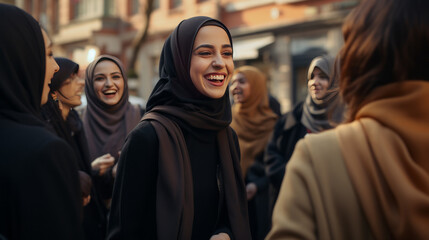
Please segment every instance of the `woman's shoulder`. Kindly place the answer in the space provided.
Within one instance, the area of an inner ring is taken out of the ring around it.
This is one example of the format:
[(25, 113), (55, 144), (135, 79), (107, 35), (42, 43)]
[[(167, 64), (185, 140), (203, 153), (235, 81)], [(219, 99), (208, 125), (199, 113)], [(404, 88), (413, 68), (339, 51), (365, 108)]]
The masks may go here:
[(42, 126), (30, 125), (22, 124), (10, 121), (1, 123), (2, 127), (1, 133), (3, 139), (3, 137), (10, 141), (4, 141), (5, 145), (26, 146), (26, 148), (39, 148), (57, 141), (62, 141), (53, 131), (48, 130), (47, 126)]
[(127, 138), (128, 139), (136, 140), (146, 142), (153, 142), (158, 141), (158, 137), (155, 129), (153, 125), (148, 121), (140, 121), (137, 125), (129, 134)]
[(16, 161), (16, 164), (23, 164), (27, 160), (34, 162), (36, 160), (45, 162), (49, 159), (63, 158), (72, 155), (73, 153), (71, 149), (66, 142), (42, 126), (34, 126), (12, 123), (7, 125), (7, 127), (1, 130), (1, 134), (0, 140), (2, 143), (0, 154), (6, 159), (12, 158), (22, 160), (20, 161)]

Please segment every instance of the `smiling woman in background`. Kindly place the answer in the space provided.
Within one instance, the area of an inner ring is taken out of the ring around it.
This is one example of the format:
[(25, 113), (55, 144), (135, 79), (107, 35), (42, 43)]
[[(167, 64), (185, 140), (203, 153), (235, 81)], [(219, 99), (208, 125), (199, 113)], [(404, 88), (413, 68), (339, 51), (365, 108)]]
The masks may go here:
[(304, 102), (298, 103), (291, 112), (284, 114), (277, 122), (272, 136), (267, 146), (265, 153), (264, 160), (268, 177), (273, 188), (273, 192), (271, 195), (271, 209), (273, 208), (282, 182), (286, 166), (294, 150), (296, 143), (308, 133), (317, 133), (334, 127), (343, 120), (343, 116), (344, 106), (340, 100), (338, 90), (338, 78), (334, 77), (333, 71), (334, 59), (329, 56), (325, 55), (314, 58), (309, 67), (307, 74), (307, 84), (308, 94)]
[[(85, 92), (87, 99), (87, 106), (84, 110), (82, 116), (83, 124), (88, 143), (90, 159), (95, 159), (91, 164), (96, 173), (93, 175), (98, 175), (94, 184), (99, 185), (103, 199), (110, 199), (112, 191), (115, 172), (114, 164), (119, 158), (119, 153), (125, 141), (127, 134), (136, 126), (140, 119), (142, 114), (141, 106), (133, 105), (129, 102), (129, 95), (126, 74), (119, 59), (115, 57), (107, 55), (101, 55), (87, 66), (85, 78)], [(100, 158), (96, 157), (103, 156)]]
[(268, 191), (269, 181), (266, 175), (263, 160), (264, 150), (275, 125), (278, 116), (270, 109), (266, 76), (257, 68), (250, 66), (242, 66), (234, 71), (234, 75), (231, 84), (231, 91), (234, 98), (234, 104), (232, 108), (233, 117), (231, 127), (236, 131), (240, 145), (241, 157), (241, 167), (246, 186), (247, 197), (249, 208), (249, 218), (252, 235), (252, 240), (260, 240), (264, 239), (270, 228), (270, 223)]
[(66, 58), (61, 58), (57, 57), (55, 59), (60, 67), (59, 71), (55, 73), (50, 85), (50, 93), (48, 101), (42, 108), (42, 115), (53, 128), (59, 137), (65, 140), (73, 149), (78, 161), (77, 162), (80, 172), (81, 188), (87, 185), (88, 191), (83, 191), (87, 196), (83, 198), (84, 212), (83, 225), (84, 229), (85, 239), (97, 240), (101, 240), (105, 238), (106, 227), (107, 223), (107, 210), (103, 202), (97, 185), (92, 184), (92, 176), (91, 161), (88, 150), (88, 145), (84, 131), (82, 122), (78, 114), (74, 109), (82, 104), (81, 97), (85, 81), (78, 76), (79, 66), (78, 64)]
[(0, 31), (7, 35), (0, 37), (0, 156), (0, 235), (8, 239), (64, 239), (75, 240), (83, 239), (81, 223), (81, 217), (82, 201), (78, 178), (77, 161), (71, 148), (62, 140), (49, 131), (40, 114), (41, 105), (47, 103), (49, 91), (49, 84), (54, 74), (59, 68), (54, 59), (51, 42), (45, 31), (41, 30), (37, 21), (24, 11), (13, 6), (0, 4)]

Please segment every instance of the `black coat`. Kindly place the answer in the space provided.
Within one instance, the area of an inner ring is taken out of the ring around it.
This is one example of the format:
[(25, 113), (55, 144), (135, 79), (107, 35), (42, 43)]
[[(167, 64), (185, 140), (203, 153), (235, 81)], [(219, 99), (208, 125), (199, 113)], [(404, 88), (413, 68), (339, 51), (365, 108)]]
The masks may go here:
[(294, 150), (296, 143), (307, 134), (307, 128), (300, 122), (303, 111), (303, 102), (301, 102), (296, 105), (292, 111), (285, 114), (279, 119), (275, 126), (272, 137), (267, 146), (265, 153), (264, 160), (267, 174), (274, 189), (274, 198), (278, 195), (285, 171), (285, 167), (291, 156)]
[[(156, 212), (156, 196), (158, 169), (158, 158), (159, 144), (158, 137), (152, 125), (147, 121), (142, 121), (129, 135), (123, 148), (119, 162), (117, 179), (115, 183), (108, 227), (108, 239), (157, 239)], [(226, 219), (226, 211), (222, 195), (218, 190), (222, 188), (218, 181), (218, 157), (216, 139), (216, 133), (203, 130), (196, 132), (189, 128), (181, 128), (187, 145), (191, 163), (194, 192), (194, 217), (192, 239), (209, 239), (212, 234), (222, 232), (231, 233)], [(186, 125), (182, 122), (181, 126)], [(236, 139), (238, 149), (238, 143)]]
[(101, 185), (96, 176), (94, 175), (90, 165), (89, 152), (85, 134), (83, 128), (82, 122), (78, 114), (75, 110), (71, 109), (66, 121), (64, 121), (57, 103), (49, 96), (49, 100), (42, 108), (42, 114), (44, 118), (56, 134), (61, 138), (66, 141), (73, 150), (76, 157), (76, 162), (78, 169), (86, 173), (92, 177), (91, 199), (88, 205), (83, 208), (83, 226), (85, 239), (90, 240), (101, 240), (105, 239), (107, 220), (107, 209), (104, 204), (99, 190)]
[(72, 149), (62, 140), (41, 126), (26, 125), (4, 119), (0, 119), (0, 225), (0, 234), (9, 239), (68, 239), (72, 240), (83, 239), (81, 224), (82, 202), (77, 173), (77, 166)]
[(252, 182), (257, 186), (257, 193), (248, 203), (249, 217), (249, 221), (251, 229), (252, 239), (255, 240), (261, 240), (265, 238), (269, 231), (271, 226), (271, 216), (269, 206), (269, 180), (266, 174), (263, 160), (264, 154), (263, 152), (256, 157), (254, 162), (249, 168), (247, 172), (245, 180), (246, 184)]

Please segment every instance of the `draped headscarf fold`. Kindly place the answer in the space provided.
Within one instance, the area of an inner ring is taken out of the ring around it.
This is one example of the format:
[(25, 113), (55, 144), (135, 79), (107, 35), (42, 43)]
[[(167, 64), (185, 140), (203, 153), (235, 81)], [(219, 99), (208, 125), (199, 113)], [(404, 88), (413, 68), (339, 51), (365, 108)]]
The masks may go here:
[(329, 83), (326, 95), (321, 99), (313, 99), (310, 94), (307, 95), (303, 107), (303, 113), (301, 121), (304, 126), (312, 132), (320, 132), (324, 130), (333, 128), (336, 123), (340, 123), (343, 119), (343, 113), (344, 109), (342, 104), (338, 104), (339, 99), (338, 82), (338, 77), (334, 77), (333, 70), (334, 60), (331, 56), (323, 55), (325, 56), (320, 56), (313, 59), (308, 70), (307, 76), (307, 80), (312, 79), (312, 74), (315, 67), (318, 67), (323, 73), (329, 77)]
[(266, 84), (266, 78), (260, 70), (251, 66), (242, 66), (234, 71), (234, 74), (242, 73), (250, 85), (250, 94), (247, 100), (243, 103), (235, 103), (232, 109), (232, 113), (233, 117), (231, 126), (236, 132), (239, 139), (241, 156), (241, 167), (243, 176), (244, 178), (248, 168), (253, 164), (255, 157), (263, 151), (274, 128), (278, 116), (273, 112), (269, 106), (269, 101), (268, 92)]
[(245, 192), (239, 165), (239, 153), (236, 151), (232, 131), (229, 125), (231, 121), (231, 114), (228, 89), (223, 97), (216, 99), (209, 98), (200, 93), (193, 84), (189, 72), (194, 40), (200, 28), (207, 25), (214, 25), (224, 29), (232, 43), (229, 31), (221, 22), (207, 17), (194, 17), (182, 21), (174, 30), (165, 42), (160, 59), (160, 79), (148, 100), (147, 111), (142, 121), (150, 121), (154, 128), (159, 139), (159, 164), (157, 188), (157, 204), (156, 208), (157, 224), (157, 234), (159, 239), (190, 239), (192, 234), (193, 214), (193, 189), (190, 162), (184, 137), (177, 119), (196, 129), (205, 129), (217, 131), (217, 141), (219, 149), (221, 175), (225, 183), (223, 187), (225, 192), (226, 210), (234, 239), (250, 239)]
[(0, 117), (8, 119), (22, 124), (40, 126), (45, 126), (40, 114), (41, 104), (41, 99), (44, 85), (46, 61), (45, 44), (40, 25), (34, 18), (22, 10), (14, 6), (1, 4), (0, 13), (3, 16), (0, 22), (0, 28), (4, 34), (0, 39)]
[(346, 125), (338, 127), (337, 132), (344, 159), (355, 190), (372, 231), (376, 239), (425, 239), (429, 234), (429, 184), (429, 163), (428, 159), (429, 127), (429, 106), (427, 102), (429, 94), (429, 81), (412, 81), (407, 81), (389, 84), (375, 89), (367, 98), (362, 108), (358, 110), (355, 121)]
[[(87, 107), (83, 114), (83, 125), (87, 138), (91, 160), (107, 153), (109, 153), (117, 159), (119, 157), (118, 153), (124, 144), (126, 136), (138, 123), (141, 118), (141, 112), (139, 107), (133, 105), (129, 102), (129, 98), (127, 76), (119, 59), (115, 57), (107, 55), (101, 55), (87, 66), (85, 78), (85, 92), (87, 99)], [(98, 63), (106, 60), (115, 63), (120, 69), (124, 82), (124, 87), (123, 94), (117, 104), (113, 105), (107, 105), (98, 98), (94, 88), (94, 71)]]

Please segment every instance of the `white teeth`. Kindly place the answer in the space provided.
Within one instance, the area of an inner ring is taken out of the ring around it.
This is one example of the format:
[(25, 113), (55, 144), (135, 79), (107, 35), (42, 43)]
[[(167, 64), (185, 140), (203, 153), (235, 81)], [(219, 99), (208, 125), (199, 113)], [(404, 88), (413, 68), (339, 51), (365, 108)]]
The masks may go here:
[(223, 75), (211, 75), (207, 77), (207, 79), (212, 80), (222, 80), (226, 77)]
[(109, 91), (105, 91), (104, 94), (113, 94), (117, 92), (113, 90), (107, 90)]

